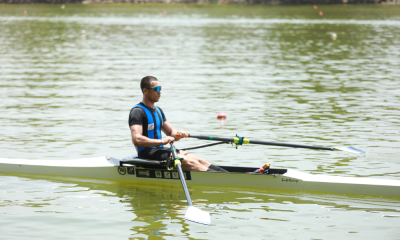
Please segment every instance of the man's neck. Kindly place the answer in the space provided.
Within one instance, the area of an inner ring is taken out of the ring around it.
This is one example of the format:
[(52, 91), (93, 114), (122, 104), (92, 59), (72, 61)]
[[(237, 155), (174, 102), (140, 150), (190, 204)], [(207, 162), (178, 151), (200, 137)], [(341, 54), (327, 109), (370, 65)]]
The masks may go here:
[(147, 99), (143, 98), (142, 101), (142, 103), (146, 106), (150, 108), (154, 108), (154, 102), (152, 102)]

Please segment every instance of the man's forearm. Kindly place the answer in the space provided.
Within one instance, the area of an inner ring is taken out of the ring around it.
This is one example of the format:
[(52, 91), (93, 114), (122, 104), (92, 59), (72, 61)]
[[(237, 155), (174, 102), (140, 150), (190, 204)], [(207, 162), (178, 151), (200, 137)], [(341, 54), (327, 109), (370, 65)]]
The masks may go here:
[(175, 136), (177, 133), (178, 132), (174, 129), (172, 129), (170, 135), (169, 136), (175, 137)]
[(137, 139), (133, 139), (132, 141), (135, 146), (142, 147), (151, 147), (160, 145), (164, 144), (162, 142), (162, 140), (156, 139), (151, 139), (147, 137), (143, 136), (139, 136), (135, 138)]

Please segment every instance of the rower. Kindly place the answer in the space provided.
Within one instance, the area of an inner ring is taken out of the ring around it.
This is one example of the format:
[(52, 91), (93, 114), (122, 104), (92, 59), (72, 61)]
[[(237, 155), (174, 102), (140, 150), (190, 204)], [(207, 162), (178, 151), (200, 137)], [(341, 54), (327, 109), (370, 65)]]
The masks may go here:
[[(165, 160), (171, 157), (171, 149), (162, 146), (173, 141), (177, 141), (187, 136), (186, 132), (181, 130), (179, 131), (175, 130), (167, 120), (165, 115), (162, 109), (154, 104), (159, 101), (161, 96), (161, 85), (157, 78), (152, 76), (143, 77), (140, 85), (143, 96), (142, 102), (134, 106), (131, 110), (129, 116), (129, 125), (131, 132), (132, 142), (135, 146), (139, 158), (154, 160)], [(207, 171), (219, 171), (226, 172), (226, 170), (211, 164), (202, 158), (196, 156), (186, 151), (180, 150), (177, 155), (184, 160), (182, 162), (182, 167), (184, 170)], [(161, 131), (168, 135), (162, 139)]]

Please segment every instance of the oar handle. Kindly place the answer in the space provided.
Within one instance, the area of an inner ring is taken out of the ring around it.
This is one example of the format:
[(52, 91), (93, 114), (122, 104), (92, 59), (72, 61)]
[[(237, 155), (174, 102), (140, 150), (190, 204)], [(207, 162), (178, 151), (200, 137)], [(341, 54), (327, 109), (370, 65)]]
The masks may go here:
[[(176, 138), (174, 139), (181, 139), (181, 136), (177, 134), (174, 135), (176, 136), (172, 136)], [(189, 136), (189, 135), (187, 132), (184, 137), (184, 138), (188, 138)]]

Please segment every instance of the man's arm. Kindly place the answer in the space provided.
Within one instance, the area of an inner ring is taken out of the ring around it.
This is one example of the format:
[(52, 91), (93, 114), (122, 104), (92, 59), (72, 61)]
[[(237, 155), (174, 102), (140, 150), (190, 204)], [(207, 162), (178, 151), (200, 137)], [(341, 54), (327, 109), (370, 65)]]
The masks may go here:
[(143, 129), (142, 125), (131, 125), (130, 128), (131, 132), (132, 142), (135, 146), (142, 147), (149, 147), (161, 145), (164, 145), (174, 140), (174, 138), (169, 136), (166, 137), (160, 140), (158, 139), (151, 139), (147, 137), (142, 135)]
[(177, 132), (168, 121), (166, 121), (163, 123), (163, 127), (162, 129), (164, 133), (168, 136), (174, 136), (176, 133)]
[(168, 136), (170, 136), (175, 137), (177, 141), (181, 139), (182, 138), (186, 137), (187, 133), (184, 131), (180, 130), (178, 131), (173, 128), (171, 124), (167, 121), (166, 120), (163, 124), (163, 128), (162, 129), (164, 133)]

